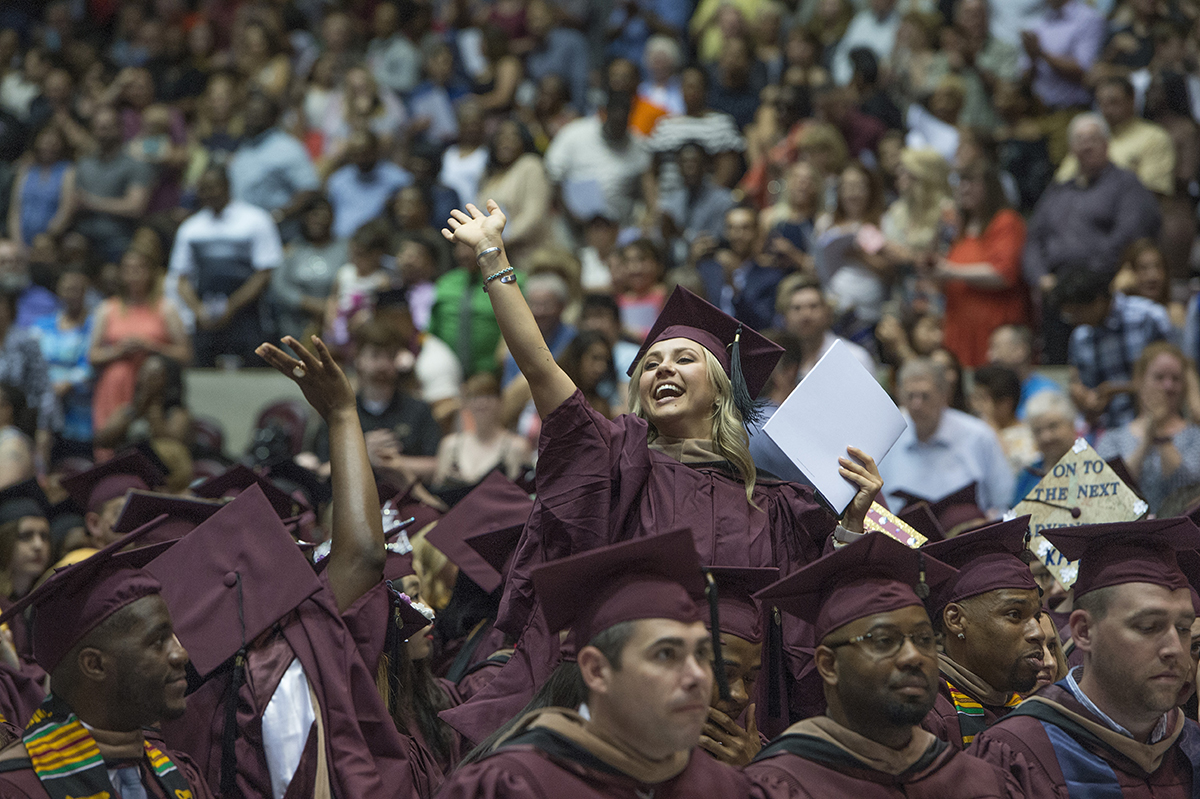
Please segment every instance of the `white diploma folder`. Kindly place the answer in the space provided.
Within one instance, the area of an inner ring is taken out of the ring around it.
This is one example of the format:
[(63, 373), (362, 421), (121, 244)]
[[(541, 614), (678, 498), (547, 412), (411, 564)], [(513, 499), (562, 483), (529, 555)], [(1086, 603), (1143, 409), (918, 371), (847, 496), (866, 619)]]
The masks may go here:
[(905, 418), (884, 389), (840, 340), (835, 342), (765, 424), (764, 431), (812, 483), (839, 518), (859, 489), (839, 473), (839, 458), (848, 457), (847, 446), (853, 446), (866, 452), (878, 464), (890, 450), (906, 427)]

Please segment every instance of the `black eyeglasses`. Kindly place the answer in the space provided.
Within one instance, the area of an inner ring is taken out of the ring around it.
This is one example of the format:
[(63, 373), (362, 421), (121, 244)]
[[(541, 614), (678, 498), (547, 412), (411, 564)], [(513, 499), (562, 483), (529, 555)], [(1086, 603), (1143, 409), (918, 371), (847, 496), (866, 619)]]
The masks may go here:
[(834, 649), (853, 644), (865, 644), (868, 651), (877, 658), (886, 658), (894, 656), (900, 652), (906, 639), (911, 640), (915, 648), (923, 655), (937, 655), (936, 637), (932, 630), (924, 630), (911, 633), (902, 633), (897, 630), (882, 630), (867, 633), (844, 641), (824, 645)]

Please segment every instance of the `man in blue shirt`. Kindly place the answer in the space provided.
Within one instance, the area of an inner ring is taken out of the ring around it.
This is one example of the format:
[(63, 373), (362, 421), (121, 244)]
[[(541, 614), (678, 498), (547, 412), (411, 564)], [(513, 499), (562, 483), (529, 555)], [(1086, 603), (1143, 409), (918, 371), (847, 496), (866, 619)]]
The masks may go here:
[(359, 130), (351, 134), (346, 145), (346, 164), (334, 172), (328, 179), (326, 190), (334, 211), (333, 234), (338, 239), (348, 239), (359, 227), (381, 215), (395, 192), (412, 182), (412, 175), (396, 164), (380, 157), (378, 137), (369, 130)]
[(1046, 391), (1062, 392), (1064, 388), (1052, 379), (1036, 371), (1033, 366), (1033, 333), (1027, 326), (1011, 324), (1001, 326), (995, 329), (989, 338), (988, 363), (1008, 368), (1017, 373), (1021, 380), (1021, 392), (1016, 411), (1017, 418), (1025, 422), (1027, 418), (1027, 405), (1030, 399), (1039, 393)]

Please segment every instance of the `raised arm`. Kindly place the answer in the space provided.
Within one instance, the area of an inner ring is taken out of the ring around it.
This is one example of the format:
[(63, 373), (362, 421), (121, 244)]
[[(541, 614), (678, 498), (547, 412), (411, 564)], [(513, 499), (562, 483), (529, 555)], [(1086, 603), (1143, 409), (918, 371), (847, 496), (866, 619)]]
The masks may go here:
[(263, 359), (299, 385), (306, 399), (328, 425), (333, 498), (332, 539), (327, 574), (340, 610), (345, 610), (382, 579), (386, 554), (378, 494), (356, 408), (355, 394), (346, 377), (322, 341), (313, 336), (315, 353), (310, 351), (289, 335), (282, 340), (299, 355), (299, 359), (291, 357), (275, 346), (264, 342), (256, 351)]
[[(543, 419), (575, 392), (576, 386), (555, 361), (516, 282), (505, 283), (498, 279), (487, 285), (488, 294), (505, 342), (520, 370), (529, 383), (533, 399), (539, 415)], [(510, 267), (501, 237), (506, 219), (496, 202), (487, 200), (487, 215), (472, 204), (466, 204), (466, 213), (455, 210), (442, 233), (447, 240), (466, 244), (474, 248), (481, 271), (485, 279)], [(481, 253), (493, 248), (499, 249), (480, 257)]]

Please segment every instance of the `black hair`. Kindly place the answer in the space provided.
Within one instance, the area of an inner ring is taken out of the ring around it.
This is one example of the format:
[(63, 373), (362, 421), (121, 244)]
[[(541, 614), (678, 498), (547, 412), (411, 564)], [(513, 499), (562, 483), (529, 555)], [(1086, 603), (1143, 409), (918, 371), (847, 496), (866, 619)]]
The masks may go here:
[(860, 76), (865, 84), (869, 86), (874, 86), (878, 79), (878, 59), (873, 51), (865, 47), (857, 47), (850, 50), (848, 57), (854, 73)]
[(586, 317), (590, 312), (601, 310), (612, 315), (619, 323), (620, 319), (620, 310), (615, 298), (612, 295), (600, 293), (588, 293), (583, 296), (581, 303), (580, 317)]
[(1014, 409), (1019, 402), (1021, 391), (1021, 381), (1016, 372), (1004, 366), (988, 364), (977, 368), (974, 372), (974, 383), (984, 389), (993, 401), (1008, 399), (1012, 401)]
[(1111, 297), (1111, 274), (1093, 270), (1085, 266), (1079, 265), (1067, 269), (1062, 275), (1054, 291), (1054, 298), (1057, 306), (1072, 305), (1088, 305), (1098, 300)]
[(494, 592), (488, 593), (460, 569), (448, 604), (438, 615), (437, 622), (433, 630), (436, 644), (443, 649), (449, 643), (456, 640), (466, 638), (481, 621), (494, 620), (498, 613), (502, 587), (498, 587)]
[(37, 409), (29, 407), (25, 393), (20, 387), (13, 383), (5, 381), (0, 383), (0, 394), (11, 409), (12, 425), (31, 438), (35, 435), (37, 424)]

